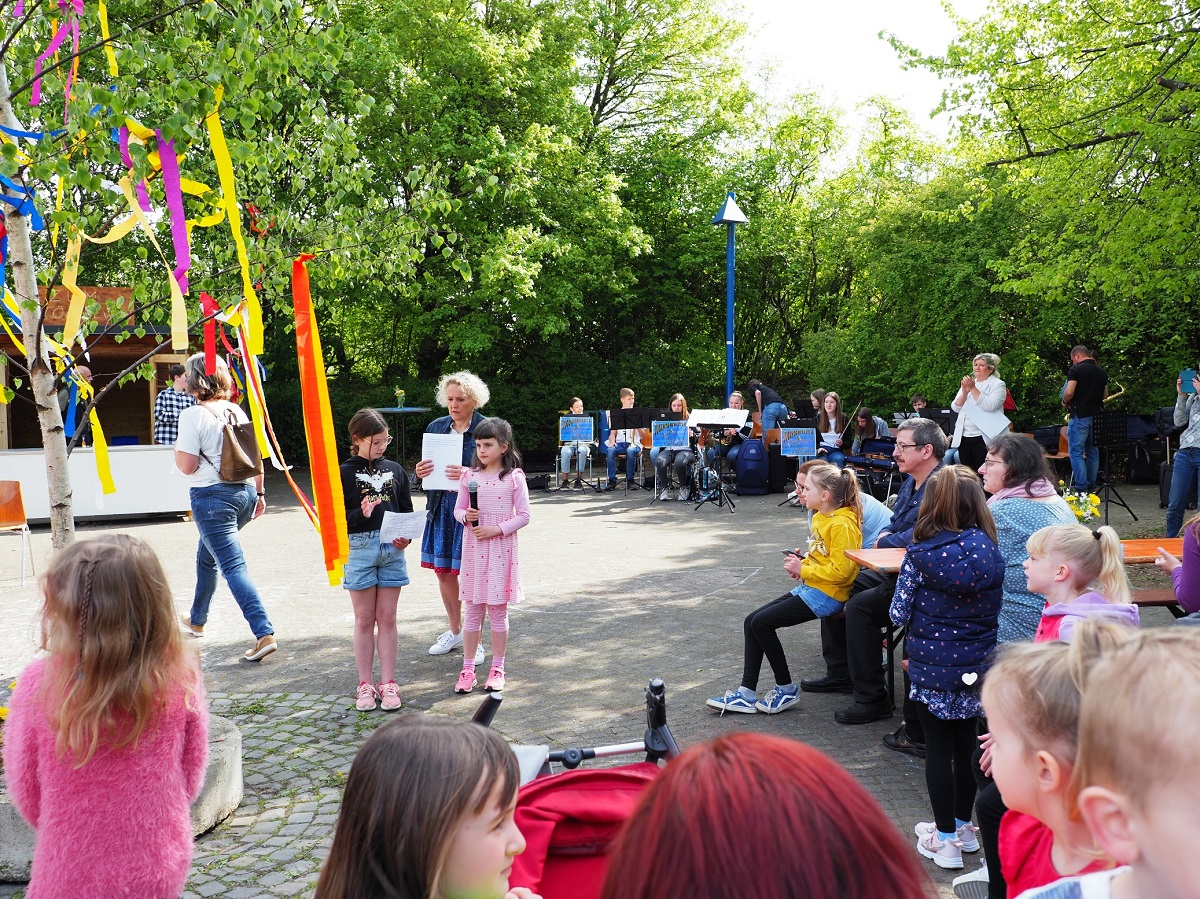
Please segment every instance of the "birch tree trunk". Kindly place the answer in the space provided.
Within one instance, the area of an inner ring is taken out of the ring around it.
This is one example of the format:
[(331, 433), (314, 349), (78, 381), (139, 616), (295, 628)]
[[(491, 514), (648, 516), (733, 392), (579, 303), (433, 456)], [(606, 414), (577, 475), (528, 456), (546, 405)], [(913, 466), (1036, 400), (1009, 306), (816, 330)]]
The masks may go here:
[[(65, 433), (55, 385), (55, 378), (41, 327), (42, 305), (39, 298), (36, 267), (33, 254), (29, 218), (6, 210), (5, 218), (8, 236), (8, 268), (12, 273), (13, 290), (21, 312), (22, 336), (27, 358), (32, 391), (43, 441), (49, 498), (52, 544), (56, 550), (74, 542), (73, 495), (70, 480)], [(0, 58), (0, 120), (11, 129), (26, 130), (13, 111), (6, 62)]]

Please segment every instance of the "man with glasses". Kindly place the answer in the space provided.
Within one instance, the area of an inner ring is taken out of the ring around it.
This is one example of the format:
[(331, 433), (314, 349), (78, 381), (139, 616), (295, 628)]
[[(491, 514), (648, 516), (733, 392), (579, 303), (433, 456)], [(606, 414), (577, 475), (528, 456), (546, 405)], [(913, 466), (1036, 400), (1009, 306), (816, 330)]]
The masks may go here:
[[(891, 704), (888, 700), (880, 648), (880, 630), (889, 624), (888, 612), (896, 583), (895, 575), (886, 575), (864, 568), (855, 580), (842, 618), (822, 618), (822, 649), (828, 672), (822, 677), (801, 680), (801, 689), (807, 692), (829, 692), (852, 693), (855, 701), (849, 706), (835, 712), (835, 720), (843, 724), (861, 724), (892, 717)], [(908, 419), (900, 423), (896, 432), (896, 447), (893, 455), (904, 478), (892, 512), (891, 520), (874, 545), (878, 548), (906, 547), (911, 541), (925, 485), (930, 475), (941, 466), (947, 445), (946, 437), (936, 422), (926, 419)]]

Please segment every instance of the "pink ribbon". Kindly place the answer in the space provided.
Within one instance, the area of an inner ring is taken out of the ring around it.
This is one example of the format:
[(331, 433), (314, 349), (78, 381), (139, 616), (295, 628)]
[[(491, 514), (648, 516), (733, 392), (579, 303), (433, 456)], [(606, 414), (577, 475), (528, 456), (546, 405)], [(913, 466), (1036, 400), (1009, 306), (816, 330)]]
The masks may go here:
[[(119, 147), (122, 160), (133, 176), (134, 170), (134, 164), (129, 149), (131, 135), (127, 126), (122, 126), (119, 130)], [(141, 209), (146, 212), (150, 212), (152, 208), (144, 181), (138, 181), (135, 187)]]
[(41, 73), (43, 64), (58, 50), (70, 31), (70, 24), (69, 20), (64, 20), (47, 48), (35, 61), (35, 78), (32, 88), (30, 105), (35, 106), (40, 105), (41, 93)]
[(164, 139), (161, 130), (155, 130), (158, 139), (157, 148), (159, 153), (165, 198), (169, 216), (176, 261), (175, 276), (182, 293), (186, 294), (188, 290), (187, 272), (191, 262), (180, 176), (173, 141)]

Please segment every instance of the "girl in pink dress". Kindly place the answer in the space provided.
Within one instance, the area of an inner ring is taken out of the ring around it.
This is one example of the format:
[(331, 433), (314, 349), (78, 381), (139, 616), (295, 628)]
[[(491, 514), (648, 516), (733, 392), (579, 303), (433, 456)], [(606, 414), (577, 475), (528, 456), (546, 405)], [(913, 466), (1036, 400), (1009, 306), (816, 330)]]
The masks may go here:
[(528, 488), (509, 423), (499, 418), (487, 418), (475, 428), (476, 449), (472, 467), (462, 472), (454, 517), (465, 525), (460, 576), (460, 597), (464, 605), (463, 645), (465, 663), (455, 688), (455, 693), (469, 693), (477, 684), (475, 673), (475, 652), (479, 644), (485, 612), (491, 621), (493, 661), (484, 689), (488, 691), (502, 691), (505, 681), (505, 655), (508, 638), (508, 605), (522, 599), (516, 532), (529, 523)]

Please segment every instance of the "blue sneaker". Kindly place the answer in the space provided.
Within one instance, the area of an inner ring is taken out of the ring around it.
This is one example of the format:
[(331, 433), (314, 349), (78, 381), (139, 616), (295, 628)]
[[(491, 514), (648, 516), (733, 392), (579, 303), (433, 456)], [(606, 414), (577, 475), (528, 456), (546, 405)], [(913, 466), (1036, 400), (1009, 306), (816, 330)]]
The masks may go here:
[(776, 714), (798, 703), (800, 698), (798, 687), (794, 685), (782, 686), (778, 685), (769, 691), (764, 698), (756, 703), (756, 708), (760, 711), (767, 714)]
[(746, 714), (756, 714), (756, 698), (753, 694), (749, 697), (745, 696), (738, 690), (727, 691), (722, 697), (709, 698), (706, 702), (706, 706), (718, 709), (723, 713), (727, 711)]

